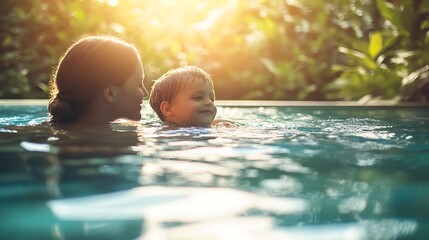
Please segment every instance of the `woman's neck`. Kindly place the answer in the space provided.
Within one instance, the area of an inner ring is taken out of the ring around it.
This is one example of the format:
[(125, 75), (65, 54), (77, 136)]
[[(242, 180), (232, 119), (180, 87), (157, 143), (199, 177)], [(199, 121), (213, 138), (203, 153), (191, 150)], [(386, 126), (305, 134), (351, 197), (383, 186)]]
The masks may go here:
[(104, 99), (99, 98), (95, 98), (82, 113), (76, 120), (75, 123), (88, 124), (108, 124), (113, 121), (116, 120), (114, 117), (111, 109)]

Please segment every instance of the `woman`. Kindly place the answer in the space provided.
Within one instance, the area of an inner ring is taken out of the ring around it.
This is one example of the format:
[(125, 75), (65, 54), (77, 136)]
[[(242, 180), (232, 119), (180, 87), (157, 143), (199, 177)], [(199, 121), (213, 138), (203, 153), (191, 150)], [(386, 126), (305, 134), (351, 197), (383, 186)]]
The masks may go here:
[(48, 109), (50, 114), (50, 123), (57, 124), (107, 124), (122, 117), (132, 120), (140, 120), (141, 116), (140, 112), (143, 98), (149, 95), (143, 84), (144, 72), (138, 50), (132, 45), (118, 38), (110, 36), (86, 36), (74, 43), (61, 58), (58, 65), (52, 75), (50, 85), (51, 91)]

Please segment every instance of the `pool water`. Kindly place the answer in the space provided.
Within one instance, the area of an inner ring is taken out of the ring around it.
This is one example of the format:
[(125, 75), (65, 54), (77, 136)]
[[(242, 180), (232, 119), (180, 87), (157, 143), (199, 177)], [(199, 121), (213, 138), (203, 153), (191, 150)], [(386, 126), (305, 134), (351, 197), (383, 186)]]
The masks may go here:
[(423, 107), (239, 107), (219, 107), (219, 115), (239, 123), (234, 127), (200, 128), (164, 129), (147, 104), (143, 109), (141, 122), (119, 122), (107, 127), (82, 126), (78, 128), (60, 129), (39, 124), (47, 119), (46, 106), (0, 106), (0, 239), (424, 239), (429, 233), (429, 110)]

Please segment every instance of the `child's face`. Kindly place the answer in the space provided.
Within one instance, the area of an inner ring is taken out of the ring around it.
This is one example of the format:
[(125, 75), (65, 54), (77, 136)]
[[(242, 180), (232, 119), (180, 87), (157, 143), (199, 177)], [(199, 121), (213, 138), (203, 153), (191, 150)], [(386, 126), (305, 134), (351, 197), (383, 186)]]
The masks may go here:
[(182, 127), (189, 127), (194, 126), (205, 127), (210, 126), (216, 115), (217, 109), (214, 103), (215, 98), (215, 94), (211, 83), (200, 80), (195, 80), (194, 82), (184, 87), (172, 100), (170, 104), (172, 115), (166, 120)]

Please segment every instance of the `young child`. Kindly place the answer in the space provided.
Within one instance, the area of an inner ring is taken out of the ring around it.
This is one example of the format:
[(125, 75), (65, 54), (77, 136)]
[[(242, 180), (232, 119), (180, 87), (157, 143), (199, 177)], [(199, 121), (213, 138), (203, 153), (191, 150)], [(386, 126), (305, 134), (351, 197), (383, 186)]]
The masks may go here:
[(232, 121), (216, 119), (217, 108), (215, 104), (215, 93), (213, 87), (213, 83), (209, 75), (203, 70), (194, 66), (187, 66), (175, 69), (169, 71), (156, 80), (151, 90), (149, 102), (151, 106), (162, 121), (172, 127), (208, 127), (217, 124), (228, 126), (232, 125)]

